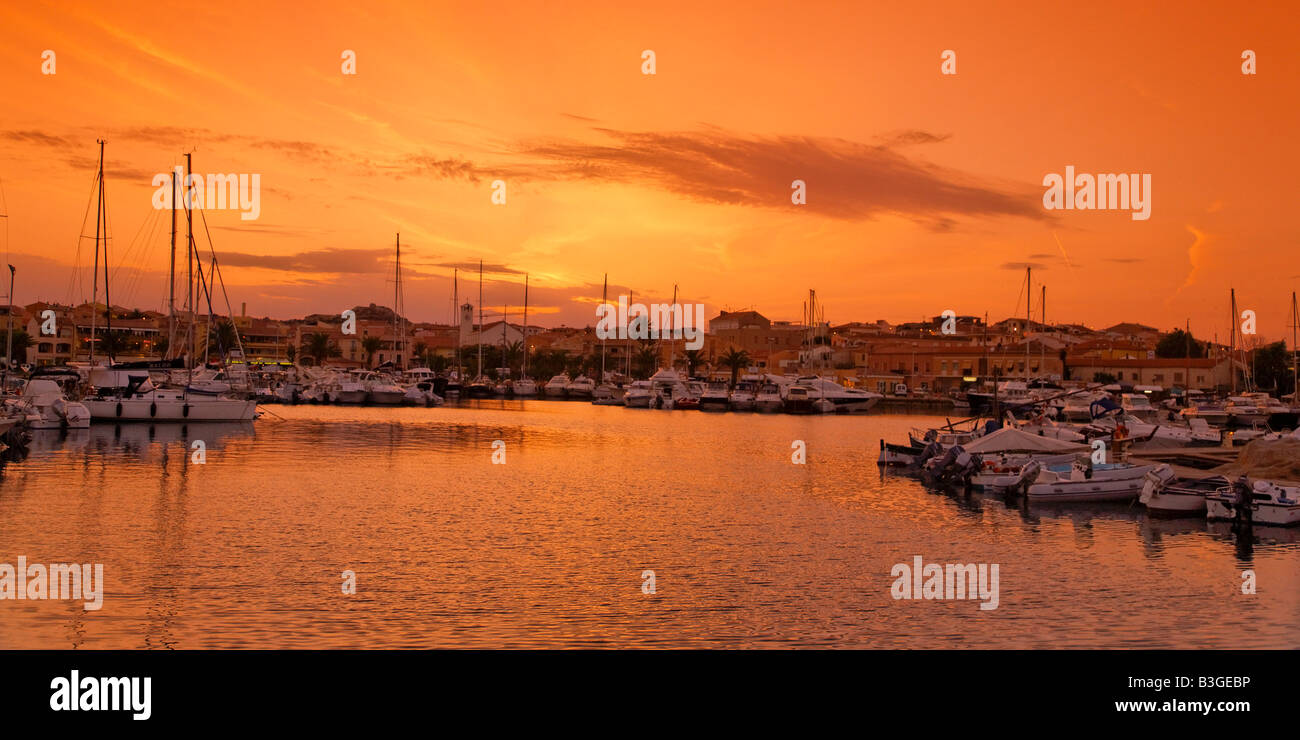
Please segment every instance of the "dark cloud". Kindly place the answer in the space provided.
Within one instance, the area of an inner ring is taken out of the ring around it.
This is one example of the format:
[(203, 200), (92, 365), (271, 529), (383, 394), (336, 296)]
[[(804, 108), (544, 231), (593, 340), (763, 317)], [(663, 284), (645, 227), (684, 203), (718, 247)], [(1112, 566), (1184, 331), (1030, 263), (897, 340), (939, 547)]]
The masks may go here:
[[(840, 139), (809, 137), (749, 137), (715, 129), (693, 132), (661, 133), (596, 129), (612, 140), (608, 145), (555, 139), (523, 145), (520, 152), (538, 163), (520, 173), (524, 177), (591, 180), (649, 185), (701, 201), (737, 205), (806, 210), (820, 215), (843, 219), (868, 219), (887, 214), (899, 215), (940, 230), (951, 229), (953, 216), (1011, 216), (1045, 220), (1036, 191), (1012, 192), (983, 183), (970, 176), (905, 156), (892, 144), (869, 145)], [(803, 180), (807, 186), (807, 205), (791, 204), (792, 180)], [(922, 132), (908, 132), (900, 136), (909, 143), (928, 143), (942, 138)]]
[(220, 263), (225, 266), (258, 268), (309, 273), (329, 273), (352, 274), (383, 273), (389, 271), (393, 252), (389, 249), (355, 249), (332, 248), (307, 251), (289, 255), (259, 255), (237, 252), (219, 252)]
[(31, 144), (54, 147), (69, 147), (74, 145), (73, 141), (65, 137), (52, 135), (32, 130), (12, 130), (0, 132), (0, 136), (8, 140)]

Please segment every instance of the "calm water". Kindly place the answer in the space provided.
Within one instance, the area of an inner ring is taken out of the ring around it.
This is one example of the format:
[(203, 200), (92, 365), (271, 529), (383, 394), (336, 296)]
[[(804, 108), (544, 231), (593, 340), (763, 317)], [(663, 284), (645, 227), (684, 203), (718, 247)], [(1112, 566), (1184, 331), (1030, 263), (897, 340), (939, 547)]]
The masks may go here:
[[(85, 612), (78, 601), (0, 601), (0, 648), (194, 648), (647, 646), (688, 647), (1300, 647), (1300, 531), (1259, 530), (1251, 544), (1204, 520), (1151, 521), (1134, 506), (1017, 509), (997, 497), (941, 495), (876, 468), (878, 438), (899, 439), (927, 417), (800, 417), (633, 410), (576, 403), (487, 401), (473, 407), (431, 409), (270, 408), (273, 413), (251, 425), (101, 426), (69, 436), (42, 432), (29, 459), (6, 466), (0, 486), (0, 562), (103, 562), (107, 591), (101, 612)], [(891, 567), (918, 555), (935, 563), (999, 563), (1000, 606), (980, 612), (975, 601), (897, 601), (890, 597)], [(207, 444), (207, 464), (191, 464), (188, 443), (199, 438)], [(1258, 594), (1240, 594), (1240, 572), (1256, 571)], [(807, 465), (791, 464), (793, 440), (807, 443)], [(343, 570), (356, 572), (357, 594), (341, 594)], [(642, 570), (654, 570), (656, 594), (642, 594)], [(506, 464), (492, 464), (492, 442), (505, 441)]]

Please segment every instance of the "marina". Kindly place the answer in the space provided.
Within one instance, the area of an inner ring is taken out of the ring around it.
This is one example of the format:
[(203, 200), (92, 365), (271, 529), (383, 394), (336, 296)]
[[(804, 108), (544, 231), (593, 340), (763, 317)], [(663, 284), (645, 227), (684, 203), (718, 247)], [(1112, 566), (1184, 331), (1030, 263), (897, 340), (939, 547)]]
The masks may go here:
[[(254, 423), (112, 423), (34, 434), (27, 458), (5, 464), (0, 482), (0, 537), (12, 550), (51, 562), (94, 558), (105, 565), (105, 605), (93, 615), (57, 602), (8, 603), (0, 647), (143, 648), (754, 646), (1086, 648), (1091, 647), (1247, 648), (1296, 645), (1296, 622), (1268, 616), (1296, 613), (1294, 573), (1300, 558), (1300, 528), (1258, 527), (1245, 539), (1227, 522), (1197, 518), (1159, 519), (1130, 504), (1041, 505), (988, 494), (943, 491), (873, 464), (874, 441), (944, 424), (942, 417), (884, 415), (811, 417), (683, 411), (635, 412), (585, 403), (487, 399), (428, 408), (283, 405)], [(889, 597), (889, 571), (900, 553), (926, 553), (927, 560), (1001, 563), (1001, 600), (997, 610), (925, 609), (926, 630), (914, 629), (920, 603), (904, 609)], [(1222, 596), (1244, 567), (1277, 586), (1248, 599)], [(361, 587), (353, 600), (338, 598), (339, 572), (353, 570)], [(643, 598), (641, 573), (656, 572), (657, 600)], [(791, 464), (791, 440), (807, 445), (807, 464)], [(206, 464), (192, 463), (192, 446), (205, 440)], [(496, 440), (505, 444), (506, 463), (491, 463)]]

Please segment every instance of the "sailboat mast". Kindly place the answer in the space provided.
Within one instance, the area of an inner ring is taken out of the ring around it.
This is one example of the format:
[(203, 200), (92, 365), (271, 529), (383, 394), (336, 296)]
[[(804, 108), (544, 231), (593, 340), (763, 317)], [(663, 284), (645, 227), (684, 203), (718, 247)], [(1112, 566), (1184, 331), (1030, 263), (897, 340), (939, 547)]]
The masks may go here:
[[(396, 235), (395, 277), (394, 319), (395, 357), (403, 357), (402, 352), (403, 339), (400, 312), (400, 231)], [(403, 358), (400, 365), (401, 370), (406, 370), (406, 363)]]
[(1237, 388), (1235, 365), (1237, 317), (1235, 297), (1235, 287), (1230, 290), (1230, 308), (1231, 312), (1230, 331), (1230, 345), (1229, 358), (1230, 362), (1231, 390), (1232, 394), (1236, 396)]
[[(1042, 327), (1045, 333), (1047, 331), (1046, 312), (1046, 286), (1044, 285), (1041, 289), (1040, 311), (1042, 322)], [(1045, 357), (1045, 346), (1040, 337), (1040, 361), (1039, 372), (1046, 376)]]
[(524, 311), (523, 312), (523, 357), (521, 369), (521, 379), (527, 378), (527, 362), (529, 351), (527, 334), (528, 332), (527, 315), (528, 301), (528, 276), (526, 273), (525, 278)]
[[(606, 369), (605, 365), (606, 355), (606, 339), (604, 336), (602, 339), (601, 366), (601, 375), (600, 382), (604, 384)], [(607, 287), (608, 277), (605, 272), (602, 296), (602, 307), (608, 306), (607, 295)]]
[[(675, 368), (675, 337), (673, 333), (673, 327), (669, 326), (670, 352), (670, 362), (668, 366), (670, 370)], [(678, 286), (674, 283), (674, 288), (672, 306), (677, 307), (677, 300)], [(672, 311), (669, 315), (670, 324), (672, 320)]]
[(1032, 288), (1031, 267), (1027, 265), (1026, 270), (1026, 293), (1027, 309), (1025, 330), (1022, 334), (1022, 340), (1025, 345), (1025, 366), (1024, 366), (1026, 385), (1028, 385), (1029, 379), (1029, 371), (1030, 351), (1028, 339), (1028, 335), (1031, 321)]
[(454, 268), (453, 277), (453, 296), (454, 312), (453, 319), (456, 330), (455, 369), (456, 377), (459, 382), (461, 375), (461, 321), (460, 317), (461, 311), (458, 298), (458, 268)]
[(176, 240), (177, 232), (176, 207), (177, 185), (175, 168), (173, 169), (171, 179), (171, 221), (170, 244), (169, 279), (168, 346), (165, 359), (169, 358), (175, 353), (175, 283)]
[(99, 251), (103, 194), (103, 164), (104, 140), (100, 139), (96, 141), (100, 148), (97, 178), (96, 231), (95, 240), (95, 249), (92, 273), (93, 282), (92, 295), (92, 315), (90, 345), (90, 362), (93, 367), (95, 356), (98, 293)]
[(484, 329), (483, 316), (483, 295), (482, 291), (483, 281), (483, 264), (481, 259), (480, 261), (479, 302), (479, 326), (478, 349), (478, 375), (482, 377), (483, 363), (483, 333)]
[(628, 303), (629, 307), (628, 311), (629, 315), (626, 319), (627, 326), (625, 332), (625, 374), (631, 378), (631, 353), (630, 349), (631, 335), (631, 319), (630, 315), (632, 302), (634, 298), (634, 291), (629, 289), (629, 294)]
[(1297, 310), (1297, 301), (1296, 294), (1293, 290), (1292, 302), (1293, 318), (1293, 340), (1292, 344), (1293, 360), (1293, 405), (1300, 405), (1300, 373), (1296, 372), (1300, 369), (1300, 353), (1297, 352), (1297, 324), (1300, 324), (1300, 311)]
[(185, 186), (183, 200), (187, 223), (187, 238), (186, 242), (187, 270), (186, 306), (187, 314), (186, 341), (185, 355), (187, 368), (192, 380), (193, 356), (193, 328), (195, 316), (194, 307), (193, 243), (192, 217), (190, 188), (192, 184), (190, 177), (191, 173), (191, 154), (186, 152), (186, 176), (184, 180)]

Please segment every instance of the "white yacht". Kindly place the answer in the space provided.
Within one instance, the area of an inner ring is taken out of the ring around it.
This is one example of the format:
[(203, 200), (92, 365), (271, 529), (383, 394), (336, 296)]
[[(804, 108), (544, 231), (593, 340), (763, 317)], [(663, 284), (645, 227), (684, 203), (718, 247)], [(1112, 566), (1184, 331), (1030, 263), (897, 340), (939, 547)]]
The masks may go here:
[(760, 376), (746, 375), (741, 378), (729, 395), (728, 402), (729, 408), (734, 411), (752, 411), (755, 407), (755, 394), (759, 387), (761, 380)]
[(358, 371), (353, 371), (338, 377), (337, 381), (331, 386), (328, 392), (328, 400), (337, 404), (364, 404), (369, 396), (369, 385), (363, 378), (364, 372)]
[(730, 406), (730, 395), (727, 381), (714, 380), (709, 382), (700, 396), (700, 411), (727, 411)]
[(544, 385), (544, 392), (547, 397), (561, 398), (565, 396), (567, 389), (571, 382), (569, 377), (566, 373), (562, 373), (553, 377)]
[(1153, 423), (1157, 420), (1158, 410), (1144, 393), (1122, 393), (1120, 401), (1120, 405), (1125, 413), (1137, 418), (1146, 423)]
[(646, 380), (638, 380), (633, 382), (628, 386), (624, 395), (624, 405), (630, 408), (649, 408), (654, 397), (654, 390), (652, 384)]
[(818, 376), (800, 376), (793, 385), (807, 389), (810, 411), (824, 413), (830, 412), (839, 413), (866, 413), (883, 398), (883, 394), (856, 388), (848, 388), (830, 379)]
[(405, 401), (406, 390), (395, 383), (388, 376), (372, 373), (362, 377), (367, 384), (367, 402), (377, 405), (400, 405)]
[(595, 389), (595, 381), (584, 375), (579, 375), (568, 384), (565, 389), (566, 395), (571, 398), (584, 399), (591, 399)]
[(754, 409), (761, 413), (776, 413), (782, 411), (784, 407), (784, 400), (782, 390), (782, 383), (777, 382), (774, 376), (769, 375), (757, 388), (754, 395)]
[(533, 397), (537, 395), (538, 389), (536, 381), (526, 376), (519, 379), (513, 383), (513, 394), (517, 397)]

